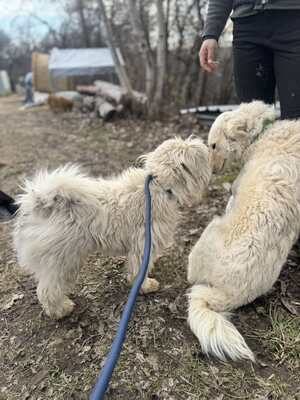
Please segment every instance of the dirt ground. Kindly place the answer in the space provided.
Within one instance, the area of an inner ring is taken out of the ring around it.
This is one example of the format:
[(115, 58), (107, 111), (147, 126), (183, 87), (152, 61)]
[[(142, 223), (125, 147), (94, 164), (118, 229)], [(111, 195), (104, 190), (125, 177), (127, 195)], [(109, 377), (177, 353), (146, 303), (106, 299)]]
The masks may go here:
[[(229, 171), (227, 175), (213, 180), (209, 190), (209, 196), (201, 207), (184, 214), (182, 225), (178, 233), (176, 243), (158, 262), (153, 275), (162, 283), (159, 293), (138, 298), (134, 316), (130, 324), (125, 345), (106, 398), (114, 400), (146, 399), (151, 400), (207, 400), (247, 399), (270, 400), (277, 399), (300, 400), (300, 320), (295, 309), (300, 300), (300, 285), (299, 250), (294, 248), (282, 273), (272, 292), (236, 312), (232, 318), (260, 361), (255, 365), (248, 363), (222, 363), (203, 356), (196, 340), (188, 328), (186, 321), (186, 291), (188, 287), (186, 276), (187, 255), (204, 228), (215, 214), (223, 212), (228, 196), (228, 184), (235, 175)], [(0, 225), (0, 400), (38, 399), (75, 400), (87, 399), (114, 335), (121, 311), (128, 294), (124, 270), (124, 260), (119, 258), (103, 258), (100, 254), (91, 256), (84, 267), (73, 296), (77, 308), (70, 317), (58, 322), (50, 321), (42, 312), (37, 300), (34, 281), (20, 270), (11, 249), (11, 224)], [(0, 189), (16, 195), (23, 178), (32, 174), (41, 166), (55, 167), (66, 162), (78, 162), (94, 175), (115, 173), (132, 164), (137, 156), (152, 149), (163, 140), (176, 134), (185, 137), (193, 133), (206, 137), (205, 131), (193, 120), (185, 118), (166, 123), (140, 122), (132, 120), (118, 121), (104, 125), (99, 121), (89, 122), (81, 116), (72, 114), (54, 115), (44, 107), (30, 111), (17, 111), (21, 101), (16, 97), (0, 98)]]

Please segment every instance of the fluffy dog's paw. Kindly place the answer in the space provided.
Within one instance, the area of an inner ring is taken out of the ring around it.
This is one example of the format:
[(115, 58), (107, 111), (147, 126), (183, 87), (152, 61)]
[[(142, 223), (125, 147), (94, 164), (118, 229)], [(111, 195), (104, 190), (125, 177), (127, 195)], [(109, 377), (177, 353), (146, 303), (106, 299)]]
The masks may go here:
[(158, 291), (159, 287), (159, 283), (156, 279), (150, 278), (146, 278), (140, 290), (141, 295), (142, 294), (146, 294), (151, 293)]
[(63, 318), (71, 314), (75, 306), (75, 303), (67, 297), (65, 295), (63, 302), (60, 304), (54, 309), (55, 308), (44, 307), (44, 310), (47, 315), (52, 319), (58, 320)]

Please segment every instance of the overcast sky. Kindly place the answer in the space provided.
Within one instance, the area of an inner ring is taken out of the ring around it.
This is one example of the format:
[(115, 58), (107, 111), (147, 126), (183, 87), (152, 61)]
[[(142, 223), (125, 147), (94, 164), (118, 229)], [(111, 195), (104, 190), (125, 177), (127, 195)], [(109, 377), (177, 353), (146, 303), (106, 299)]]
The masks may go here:
[(34, 14), (47, 21), (52, 26), (56, 28), (59, 26), (64, 17), (62, 9), (49, 0), (0, 0), (0, 28), (6, 31), (10, 35), (17, 38), (20, 34), (20, 28), (26, 28), (30, 24), (32, 27), (32, 33), (38, 36), (42, 36), (47, 32), (47, 28), (42, 24), (35, 20), (29, 15)]

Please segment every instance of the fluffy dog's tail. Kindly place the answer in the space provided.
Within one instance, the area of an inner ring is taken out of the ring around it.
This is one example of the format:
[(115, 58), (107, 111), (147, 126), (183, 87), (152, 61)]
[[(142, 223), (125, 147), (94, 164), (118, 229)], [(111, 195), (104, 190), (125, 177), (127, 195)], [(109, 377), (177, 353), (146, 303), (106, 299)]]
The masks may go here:
[(201, 344), (202, 350), (205, 354), (211, 354), (224, 361), (229, 357), (233, 360), (244, 359), (249, 359), (255, 363), (255, 358), (252, 352), (247, 345), (244, 339), (234, 326), (228, 319), (227, 313), (214, 311), (214, 309), (226, 308), (226, 303), (228, 303), (228, 299), (225, 294), (218, 290), (204, 285), (196, 285), (190, 290), (189, 297), (188, 322), (192, 331), (196, 336)]
[(68, 165), (52, 171), (43, 170), (37, 173), (35, 177), (31, 180), (26, 180), (23, 189), (23, 193), (17, 197), (17, 204), (20, 208), (20, 211), (26, 214), (36, 213), (48, 215), (52, 213), (52, 211), (66, 210), (66, 207), (71, 212), (80, 202), (88, 197), (91, 188), (90, 181), (85, 175), (81, 173), (78, 167), (74, 165)]
[(1, 191), (0, 192), (0, 222), (7, 221), (13, 218), (15, 214), (19, 207), (15, 202), (15, 201), (12, 197), (5, 193)]

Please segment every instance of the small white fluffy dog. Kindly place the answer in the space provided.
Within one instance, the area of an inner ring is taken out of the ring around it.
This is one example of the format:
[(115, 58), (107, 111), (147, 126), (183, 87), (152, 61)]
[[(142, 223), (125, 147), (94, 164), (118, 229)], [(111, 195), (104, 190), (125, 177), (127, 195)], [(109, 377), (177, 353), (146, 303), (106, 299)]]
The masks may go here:
[(220, 172), (227, 159), (243, 159), (246, 163), (234, 186), (234, 194), (224, 216), (216, 218), (209, 224), (189, 255), (188, 280), (193, 286), (189, 294), (188, 322), (192, 330), (197, 337), (205, 353), (213, 355), (223, 360), (227, 358), (256, 360), (243, 338), (228, 318), (228, 312), (250, 302), (269, 291), (277, 279), (293, 244), (297, 240), (300, 228), (300, 121), (278, 121), (264, 128), (268, 124), (275, 119), (274, 108), (261, 102), (240, 105), (236, 111), (223, 113), (214, 123), (209, 134), (210, 162), (212, 169)]
[[(144, 168), (130, 168), (118, 176), (110, 179), (98, 178), (91, 178), (80, 172), (76, 166), (67, 166), (51, 172), (44, 171), (37, 174), (32, 181), (25, 181), (24, 192), (18, 199), (19, 209), (17, 214), (14, 232), (14, 243), (20, 265), (34, 275), (37, 281), (37, 296), (46, 314), (52, 318), (59, 319), (72, 312), (74, 304), (67, 295), (72, 290), (79, 270), (87, 255), (98, 249), (105, 255), (128, 255), (128, 282), (133, 281), (139, 269), (144, 245), (144, 213), (145, 208), (144, 185), (146, 176), (150, 174), (154, 176), (150, 189), (152, 197), (152, 229), (153, 241), (149, 270), (163, 250), (171, 245), (180, 214), (179, 207), (192, 205), (200, 202), (202, 195), (208, 184), (211, 173), (208, 162), (208, 149), (199, 138), (190, 138), (186, 140), (176, 138), (165, 141), (154, 151), (142, 157), (145, 163)], [(159, 284), (156, 280), (146, 277), (141, 292), (146, 293), (157, 291)]]

